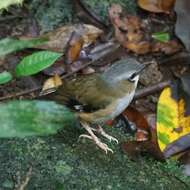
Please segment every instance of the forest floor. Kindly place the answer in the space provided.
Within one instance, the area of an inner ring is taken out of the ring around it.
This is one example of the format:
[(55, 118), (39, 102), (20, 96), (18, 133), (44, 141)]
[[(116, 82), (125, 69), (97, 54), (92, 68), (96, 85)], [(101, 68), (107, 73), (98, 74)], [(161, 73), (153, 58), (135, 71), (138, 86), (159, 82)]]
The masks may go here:
[[(122, 150), (120, 144), (108, 143), (109, 147), (113, 148), (114, 154), (108, 153), (107, 155), (95, 146), (94, 144), (87, 140), (82, 140), (78, 141), (78, 137), (84, 130), (74, 128), (66, 128), (56, 135), (45, 137), (34, 137), (19, 139), (0, 139), (0, 190), (20, 190), (24, 189), (33, 190), (112, 190), (172, 190), (176, 189), (185, 190), (190, 189), (190, 180), (182, 174), (182, 170), (176, 161), (170, 160), (163, 162), (157, 161), (149, 155), (143, 155), (139, 156), (135, 159), (130, 159)], [(69, 0), (43, 1), (47, 3), (40, 3), (40, 0), (33, 0), (28, 5), (32, 15), (33, 13), (43, 33), (66, 23), (71, 23), (76, 21), (72, 7)], [(3, 29), (0, 33), (1, 38), (7, 36), (22, 33), (27, 25), (30, 25), (30, 20), (16, 20), (12, 21), (5, 21), (0, 24)], [(102, 19), (106, 20), (107, 8), (110, 2), (120, 2), (123, 6), (128, 6), (132, 13), (135, 11), (134, 1), (126, 0), (116, 1), (101, 0), (103, 1), (90, 0), (86, 1), (92, 6), (92, 9), (97, 10)], [(115, 137), (121, 142), (128, 140), (129, 136), (124, 133), (122, 129), (108, 127), (105, 130)], [(3, 94), (10, 93), (15, 85), (14, 80), (11, 85), (6, 85), (7, 90), (0, 89)], [(18, 83), (16, 88), (23, 88), (22, 84)]]

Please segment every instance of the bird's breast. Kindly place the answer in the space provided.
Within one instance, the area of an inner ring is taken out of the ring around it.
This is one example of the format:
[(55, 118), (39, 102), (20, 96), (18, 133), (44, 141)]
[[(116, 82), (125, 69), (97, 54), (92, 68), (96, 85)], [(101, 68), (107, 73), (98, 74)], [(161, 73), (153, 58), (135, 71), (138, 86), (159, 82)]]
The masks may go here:
[(128, 94), (125, 96), (117, 100), (116, 104), (115, 105), (115, 109), (114, 109), (112, 114), (111, 117), (114, 118), (116, 117), (124, 111), (128, 106), (132, 100), (134, 95), (134, 92), (133, 92), (129, 94)]

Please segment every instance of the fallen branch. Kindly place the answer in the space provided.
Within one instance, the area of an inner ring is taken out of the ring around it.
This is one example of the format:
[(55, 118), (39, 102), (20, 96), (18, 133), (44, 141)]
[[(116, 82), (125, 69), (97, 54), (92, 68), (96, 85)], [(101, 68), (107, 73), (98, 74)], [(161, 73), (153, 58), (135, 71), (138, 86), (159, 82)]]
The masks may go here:
[(136, 91), (134, 98), (134, 100), (142, 98), (150, 95), (160, 91), (171, 84), (171, 80), (169, 80), (167, 81), (161, 82), (152, 86), (144, 88), (140, 90)]

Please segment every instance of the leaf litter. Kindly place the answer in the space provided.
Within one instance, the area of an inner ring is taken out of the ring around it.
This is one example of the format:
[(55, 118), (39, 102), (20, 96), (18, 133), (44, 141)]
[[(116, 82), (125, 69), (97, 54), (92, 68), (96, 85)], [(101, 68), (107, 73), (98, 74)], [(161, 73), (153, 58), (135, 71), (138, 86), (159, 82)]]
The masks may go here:
[[(160, 57), (163, 60), (180, 52), (184, 52), (189, 51), (189, 36), (186, 31), (189, 31), (188, 24), (189, 14), (187, 10), (189, 3), (186, 1), (176, 1), (172, 0), (168, 1), (156, 0), (152, 1), (144, 0), (139, 0), (138, 5), (141, 9), (139, 14), (135, 15), (130, 14), (117, 4), (112, 4), (108, 11), (110, 21), (109, 25), (113, 27), (114, 33), (105, 34), (105, 26), (100, 19), (94, 19), (92, 15), (85, 11), (84, 7), (80, 16), (86, 13), (92, 22), (93, 19), (94, 25), (84, 24), (75, 24), (61, 27), (35, 38), (24, 36), (19, 37), (20, 40), (48, 39), (48, 42), (42, 45), (32, 46), (34, 52), (41, 49), (59, 53), (63, 53), (62, 58), (54, 63), (50, 71), (44, 70), (43, 72), (37, 71), (42, 79), (39, 84), (43, 86), (44, 91), (55, 88), (61, 84), (59, 75), (65, 76), (69, 73), (78, 74), (89, 74), (105, 70), (113, 61), (130, 55), (145, 63), (156, 59), (158, 72), (160, 71), (162, 75), (161, 79), (157, 77), (155, 81), (160, 82), (168, 79), (176, 82), (177, 86), (184, 94), (178, 94), (179, 98), (175, 98), (171, 95), (175, 90), (171, 86), (165, 88), (159, 97), (158, 93), (151, 93), (150, 96), (142, 99), (143, 101), (147, 101), (155, 108), (152, 110), (143, 110), (144, 105), (140, 104), (137, 110), (135, 100), (132, 104), (132, 108), (128, 108), (123, 114), (124, 120), (128, 120), (136, 126), (136, 131), (134, 135), (134, 141), (130, 142), (123, 142), (122, 147), (125, 152), (133, 152), (132, 155), (136, 154), (135, 151), (140, 152), (148, 152), (159, 159), (164, 159), (175, 155), (179, 152), (188, 155), (187, 150), (190, 146), (189, 137), (189, 105), (190, 87), (189, 80), (181, 76), (176, 81), (175, 73), (169, 65), (164, 67), (159, 63)], [(152, 85), (145, 81), (140, 81), (140, 87), (139, 91)], [(112, 51), (114, 46), (118, 46), (122, 49), (121, 54), (116, 51)], [(110, 52), (114, 55), (112, 60), (106, 59), (106, 57)], [(175, 22), (174, 5), (177, 16), (177, 22)], [(83, 67), (92, 60), (94, 64)], [(20, 50), (20, 45), (18, 49), (14, 43), (15, 47), (13, 51)], [(56, 75), (48, 80), (47, 75)], [(7, 44), (7, 48), (13, 48), (13, 45)], [(106, 62), (106, 65), (102, 65), (98, 62)], [(189, 76), (189, 69), (186, 69), (187, 76)], [(170, 115), (173, 111), (176, 115)], [(32, 76), (37, 79), (39, 76)], [(31, 47), (29, 45), (22, 48)], [(164, 126), (159, 126), (161, 122)], [(153, 66), (152, 71), (156, 70)], [(163, 16), (167, 18), (162, 20)], [(93, 61), (96, 60), (96, 65)], [(133, 118), (134, 114), (137, 117)], [(97, 27), (99, 25), (101, 29)]]

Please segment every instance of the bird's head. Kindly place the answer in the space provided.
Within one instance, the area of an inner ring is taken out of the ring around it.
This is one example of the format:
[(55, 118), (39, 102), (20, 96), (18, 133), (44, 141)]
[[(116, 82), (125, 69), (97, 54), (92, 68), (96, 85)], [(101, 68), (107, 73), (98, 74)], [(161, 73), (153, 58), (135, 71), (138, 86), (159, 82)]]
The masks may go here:
[(127, 80), (130, 82), (132, 82), (137, 83), (138, 81), (140, 72), (146, 67), (144, 65), (139, 63), (139, 62), (132, 58), (127, 58), (129, 59), (126, 59), (118, 61), (111, 66), (108, 70), (104, 72), (103, 76), (106, 80), (107, 81), (114, 84), (115, 83), (125, 80)]

